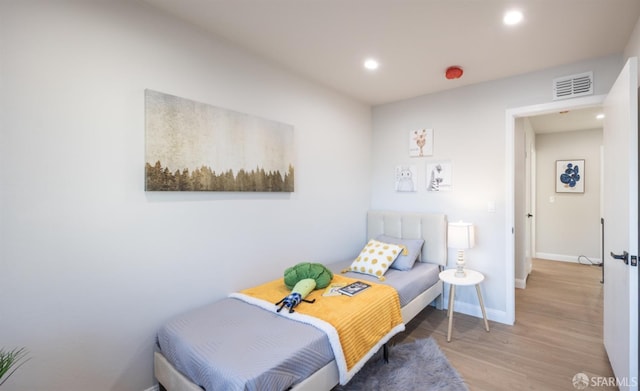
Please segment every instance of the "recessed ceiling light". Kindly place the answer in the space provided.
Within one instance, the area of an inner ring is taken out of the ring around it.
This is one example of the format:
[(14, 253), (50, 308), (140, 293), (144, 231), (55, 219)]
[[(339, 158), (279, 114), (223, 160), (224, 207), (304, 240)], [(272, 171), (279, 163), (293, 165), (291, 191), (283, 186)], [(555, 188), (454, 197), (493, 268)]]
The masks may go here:
[(379, 62), (374, 59), (368, 59), (364, 61), (364, 66), (366, 69), (373, 70), (377, 69), (379, 66)]
[(509, 25), (515, 25), (521, 22), (523, 18), (523, 16), (522, 12), (516, 10), (512, 10), (505, 13), (503, 20), (504, 24)]
[(597, 116), (596, 114), (596, 119), (600, 120), (605, 118), (605, 115), (603, 114), (598, 114)]

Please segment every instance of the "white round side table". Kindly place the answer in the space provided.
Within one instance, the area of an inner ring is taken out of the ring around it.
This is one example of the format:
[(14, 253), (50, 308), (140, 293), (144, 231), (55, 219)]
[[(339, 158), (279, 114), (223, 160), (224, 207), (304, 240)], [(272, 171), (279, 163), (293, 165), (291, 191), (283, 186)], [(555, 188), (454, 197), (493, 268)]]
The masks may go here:
[(484, 276), (482, 273), (468, 269), (464, 269), (466, 275), (463, 277), (455, 277), (456, 269), (450, 269), (443, 271), (439, 274), (439, 278), (444, 282), (450, 284), (449, 302), (448, 309), (448, 327), (447, 342), (450, 342), (452, 333), (453, 315), (454, 302), (456, 286), (466, 286), (475, 285), (483, 316), (486, 331), (489, 332), (489, 326), (483, 301), (480, 288), (480, 283), (484, 280)]

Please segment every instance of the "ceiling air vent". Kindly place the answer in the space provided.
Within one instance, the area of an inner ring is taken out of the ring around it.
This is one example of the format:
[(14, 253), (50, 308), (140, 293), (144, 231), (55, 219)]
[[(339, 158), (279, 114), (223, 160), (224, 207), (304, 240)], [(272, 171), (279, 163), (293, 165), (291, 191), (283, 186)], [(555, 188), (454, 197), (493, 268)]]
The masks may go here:
[(553, 100), (557, 100), (578, 97), (593, 94), (593, 72), (587, 72), (585, 73), (561, 77), (553, 80)]

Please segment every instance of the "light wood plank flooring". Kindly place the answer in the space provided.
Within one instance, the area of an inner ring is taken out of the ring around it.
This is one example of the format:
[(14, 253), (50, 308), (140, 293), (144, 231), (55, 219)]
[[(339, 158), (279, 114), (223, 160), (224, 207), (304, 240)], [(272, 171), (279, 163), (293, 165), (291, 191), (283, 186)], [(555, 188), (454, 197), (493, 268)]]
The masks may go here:
[[(471, 390), (576, 390), (571, 383), (575, 374), (582, 372), (590, 376), (614, 376), (602, 342), (603, 287), (600, 282), (602, 269), (598, 267), (535, 259), (533, 270), (528, 279), (526, 289), (516, 289), (516, 325), (510, 326), (490, 321), (491, 332), (485, 332), (481, 319), (455, 312), (452, 340), (448, 344), (446, 340), (447, 326), (446, 311), (429, 307), (423, 311), (407, 325), (407, 331), (395, 337), (391, 343), (399, 343), (421, 338), (434, 337), (452, 365), (457, 369)], [(616, 389), (603, 387), (598, 390)]]

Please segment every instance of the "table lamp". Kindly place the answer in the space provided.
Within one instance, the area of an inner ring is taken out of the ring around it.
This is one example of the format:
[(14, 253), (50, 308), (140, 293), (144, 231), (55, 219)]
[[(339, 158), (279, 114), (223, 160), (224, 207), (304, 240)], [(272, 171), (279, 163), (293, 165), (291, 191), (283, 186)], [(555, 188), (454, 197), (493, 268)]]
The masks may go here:
[(455, 277), (465, 277), (466, 275), (464, 268), (465, 264), (464, 253), (465, 249), (473, 248), (475, 244), (474, 233), (474, 228), (473, 224), (460, 221), (460, 222), (448, 224), (448, 247), (454, 249), (458, 250), (457, 254), (456, 269)]

